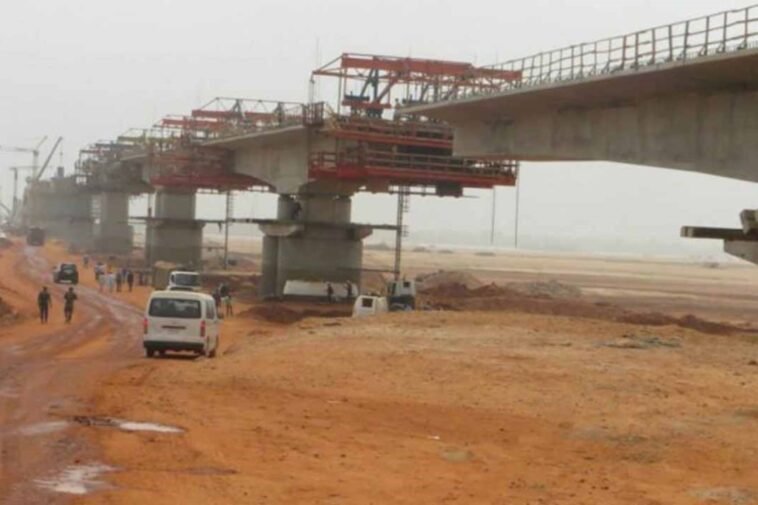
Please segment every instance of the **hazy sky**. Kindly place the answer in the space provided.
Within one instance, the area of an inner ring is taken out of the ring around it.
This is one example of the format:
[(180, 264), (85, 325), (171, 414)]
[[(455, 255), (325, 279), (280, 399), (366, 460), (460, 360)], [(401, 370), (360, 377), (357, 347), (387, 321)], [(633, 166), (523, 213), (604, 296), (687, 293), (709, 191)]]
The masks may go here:
[[(43, 135), (64, 136), (64, 163), (69, 170), (80, 148), (91, 142), (114, 137), (131, 127), (147, 127), (164, 114), (185, 113), (218, 95), (296, 101), (305, 101), (310, 70), (345, 51), (462, 60), (488, 64), (554, 48), (747, 5), (750, 0), (566, 0), (494, 1), (472, 0), (388, 0), (370, 3), (340, 0), (303, 1), (237, 0), (133, 0), (122, 2), (99, 0), (30, 0), (14, 2), (0, 2), (0, 145), (30, 145)], [(689, 246), (676, 238), (682, 224), (737, 225), (739, 210), (758, 205), (758, 185), (653, 168), (597, 163), (531, 164), (524, 165), (521, 196), (521, 231), (526, 235), (541, 237), (575, 236), (601, 240), (608, 237), (633, 237), (641, 242), (656, 240), (697, 251), (716, 251), (718, 244)], [(410, 219), (411, 230), (451, 228), (460, 231), (489, 229), (491, 201), (489, 193), (473, 193), (477, 197), (463, 200), (414, 199)], [(394, 220), (394, 203), (385, 197), (357, 197), (355, 204), (355, 220), (385, 222)], [(10, 202), (11, 176), (6, 166), (30, 163), (29, 156), (0, 153), (0, 182), (4, 202)], [(513, 190), (499, 189), (498, 221), (503, 237), (511, 231), (513, 219)], [(256, 196), (255, 204), (244, 198), (236, 208), (239, 216), (254, 208), (260, 214), (272, 214), (271, 199)], [(211, 214), (222, 215), (221, 200), (204, 199), (202, 206)]]

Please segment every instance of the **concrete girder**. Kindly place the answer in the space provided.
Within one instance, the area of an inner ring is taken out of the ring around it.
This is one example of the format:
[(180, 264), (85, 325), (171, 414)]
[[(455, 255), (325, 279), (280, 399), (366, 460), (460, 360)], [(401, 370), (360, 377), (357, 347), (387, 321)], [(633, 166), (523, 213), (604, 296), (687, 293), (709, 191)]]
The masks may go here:
[(702, 227), (683, 227), (681, 233), (683, 237), (687, 238), (708, 239), (723, 240), (724, 244), (724, 251), (728, 254), (752, 263), (758, 264), (758, 228), (754, 227), (755, 222), (754, 218), (758, 211), (752, 210), (746, 210), (741, 213), (743, 221), (743, 229), (714, 228)]
[(473, 120), (456, 124), (454, 146), (456, 154), (461, 156), (506, 157), (538, 161), (603, 160), (683, 170), (758, 182), (758, 167), (754, 164), (758, 156), (758, 91), (737, 90), (711, 94), (697, 93), (649, 98), (639, 102), (583, 108), (571, 108), (539, 112), (532, 115), (491, 122)]

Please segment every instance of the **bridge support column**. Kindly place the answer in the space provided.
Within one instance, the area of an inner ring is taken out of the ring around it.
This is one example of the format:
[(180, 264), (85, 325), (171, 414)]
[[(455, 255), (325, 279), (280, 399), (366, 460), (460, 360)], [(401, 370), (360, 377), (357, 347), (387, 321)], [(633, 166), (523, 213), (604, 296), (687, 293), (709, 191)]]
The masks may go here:
[(98, 219), (95, 229), (95, 248), (100, 252), (116, 254), (130, 254), (133, 247), (133, 230), (129, 223), (129, 194), (122, 192), (104, 192), (99, 195), (97, 201), (97, 210), (96, 215)]
[(58, 196), (59, 201), (56, 206), (59, 210), (56, 220), (51, 226), (53, 236), (65, 241), (72, 247), (78, 250), (87, 250), (92, 248), (94, 240), (94, 226), (92, 214), (92, 195), (85, 193), (66, 193)]
[(304, 194), (295, 198), (285, 195), (279, 196), (277, 222), (260, 226), (264, 233), (262, 271), (260, 293), (262, 297), (282, 297), (286, 281), (330, 282), (339, 286), (348, 281), (360, 287), (363, 247), (362, 240), (371, 234), (371, 228), (351, 225), (351, 201), (349, 196), (324, 194)]
[(153, 264), (158, 261), (165, 261), (183, 265), (188, 268), (200, 269), (202, 265), (202, 253), (203, 223), (195, 220), (196, 196), (195, 191), (182, 191), (162, 189), (155, 194), (155, 204), (153, 220), (148, 223), (146, 235), (146, 256), (149, 264)]

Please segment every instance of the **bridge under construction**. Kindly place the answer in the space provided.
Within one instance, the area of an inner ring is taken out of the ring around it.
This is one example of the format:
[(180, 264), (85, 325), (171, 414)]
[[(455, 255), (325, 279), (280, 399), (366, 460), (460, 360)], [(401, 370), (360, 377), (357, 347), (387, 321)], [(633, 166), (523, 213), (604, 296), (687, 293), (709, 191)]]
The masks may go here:
[[(299, 103), (243, 98), (218, 98), (186, 113), (164, 117), (150, 127), (130, 130), (112, 140), (96, 142), (81, 151), (73, 176), (33, 180), (26, 186), (20, 216), (24, 226), (40, 226), (85, 248), (114, 254), (129, 254), (134, 247), (128, 200), (136, 195), (153, 194), (146, 221), (146, 261), (170, 261), (202, 268), (203, 220), (196, 217), (196, 192), (265, 191), (279, 195), (276, 220), (257, 221), (252, 215), (245, 222), (257, 222), (264, 233), (261, 296), (280, 296), (288, 280), (361, 284), (363, 241), (378, 226), (352, 222), (351, 199), (360, 192), (398, 194), (401, 219), (404, 199), (412, 192), (451, 198), (461, 197), (466, 189), (516, 185), (520, 161), (605, 160), (674, 168), (758, 182), (754, 161), (758, 154), (758, 5), (561, 49), (486, 67), (460, 62), (346, 53), (312, 72), (312, 82), (327, 80), (338, 90), (335, 101)], [(758, 224), (746, 217), (744, 230), (685, 230), (686, 235), (726, 239), (726, 250), (758, 264)], [(402, 219), (383, 227), (402, 235)]]

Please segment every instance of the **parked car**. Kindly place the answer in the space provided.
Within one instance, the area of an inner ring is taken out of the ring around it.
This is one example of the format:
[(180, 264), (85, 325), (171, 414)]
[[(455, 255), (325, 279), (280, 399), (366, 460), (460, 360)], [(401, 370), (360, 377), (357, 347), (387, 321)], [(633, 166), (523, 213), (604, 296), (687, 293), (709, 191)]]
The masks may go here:
[(53, 283), (59, 283), (68, 282), (76, 285), (79, 281), (79, 273), (76, 265), (71, 263), (61, 263), (56, 266), (53, 272)]
[(219, 345), (220, 321), (214, 300), (210, 295), (186, 291), (155, 291), (150, 297), (145, 311), (143, 344), (147, 357), (153, 357), (156, 352), (163, 354), (167, 351), (188, 351), (214, 358)]

